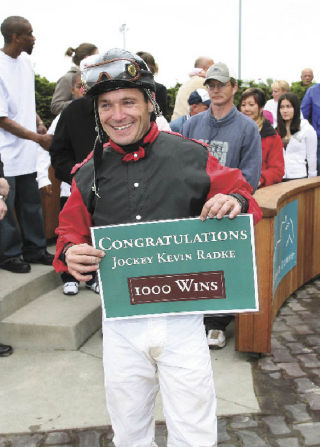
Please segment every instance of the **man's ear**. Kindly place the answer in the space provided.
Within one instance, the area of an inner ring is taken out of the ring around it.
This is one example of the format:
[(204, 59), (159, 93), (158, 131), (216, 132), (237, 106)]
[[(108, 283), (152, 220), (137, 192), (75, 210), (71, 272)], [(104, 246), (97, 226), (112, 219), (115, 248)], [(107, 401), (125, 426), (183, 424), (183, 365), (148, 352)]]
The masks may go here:
[(13, 33), (11, 37), (11, 39), (10, 43), (15, 43), (19, 38), (19, 34), (15, 33)]
[(236, 85), (233, 87), (233, 92), (235, 95), (238, 90), (238, 84), (234, 84)]
[(151, 113), (154, 111), (154, 107), (150, 100), (148, 100), (148, 112)]

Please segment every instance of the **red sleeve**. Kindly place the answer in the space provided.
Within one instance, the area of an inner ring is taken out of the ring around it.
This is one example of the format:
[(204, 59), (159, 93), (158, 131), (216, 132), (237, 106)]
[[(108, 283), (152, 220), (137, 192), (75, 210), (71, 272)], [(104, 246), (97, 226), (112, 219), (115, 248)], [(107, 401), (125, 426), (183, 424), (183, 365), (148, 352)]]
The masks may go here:
[(283, 148), (283, 144), (280, 136), (278, 134), (276, 135), (262, 138), (262, 166), (260, 183), (259, 187), (266, 186), (281, 182), (284, 174), (284, 165)]
[(260, 207), (252, 196), (252, 187), (245, 179), (239, 169), (235, 169), (222, 166), (216, 158), (209, 154), (206, 171), (210, 178), (210, 189), (207, 198), (207, 200), (219, 193), (222, 194), (227, 194), (236, 193), (240, 194), (247, 199), (249, 206), (247, 213), (253, 214), (254, 223), (257, 223), (262, 217), (262, 213)]
[(78, 244), (85, 243), (91, 244), (91, 239), (90, 228), (92, 225), (91, 215), (88, 211), (84, 203), (80, 192), (73, 178), (72, 185), (71, 194), (59, 216), (59, 224), (56, 233), (58, 236), (55, 257), (53, 263), (54, 268), (58, 272), (68, 271), (67, 266), (58, 258), (64, 246), (68, 243)]

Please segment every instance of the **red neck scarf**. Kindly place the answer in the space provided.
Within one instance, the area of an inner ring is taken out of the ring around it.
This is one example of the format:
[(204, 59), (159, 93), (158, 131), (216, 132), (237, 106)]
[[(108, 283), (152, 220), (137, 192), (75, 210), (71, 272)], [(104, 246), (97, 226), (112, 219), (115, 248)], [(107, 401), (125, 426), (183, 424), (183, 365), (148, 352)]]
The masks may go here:
[(104, 144), (104, 148), (109, 145), (117, 152), (123, 155), (122, 160), (126, 162), (134, 161), (135, 162), (142, 158), (144, 158), (146, 154), (146, 145), (155, 141), (155, 140), (159, 134), (159, 131), (156, 123), (152, 121), (150, 129), (146, 135), (144, 136), (143, 140), (138, 143), (138, 149), (134, 151), (130, 152), (126, 152), (122, 147), (118, 145), (110, 139), (108, 143)]

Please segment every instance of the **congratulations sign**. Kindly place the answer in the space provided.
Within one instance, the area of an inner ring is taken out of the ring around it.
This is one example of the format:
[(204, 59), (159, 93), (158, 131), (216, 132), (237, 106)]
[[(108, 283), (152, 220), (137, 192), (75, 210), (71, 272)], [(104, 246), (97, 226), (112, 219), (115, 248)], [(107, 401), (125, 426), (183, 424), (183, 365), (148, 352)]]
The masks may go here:
[(203, 222), (198, 219), (184, 219), (100, 227), (95, 227), (91, 229), (93, 243), (95, 247), (105, 251), (106, 255), (101, 262), (99, 272), (100, 289), (106, 318), (124, 318), (175, 313), (225, 313), (258, 311), (258, 303), (252, 215), (242, 215), (232, 220), (227, 217), (220, 220), (208, 219)]

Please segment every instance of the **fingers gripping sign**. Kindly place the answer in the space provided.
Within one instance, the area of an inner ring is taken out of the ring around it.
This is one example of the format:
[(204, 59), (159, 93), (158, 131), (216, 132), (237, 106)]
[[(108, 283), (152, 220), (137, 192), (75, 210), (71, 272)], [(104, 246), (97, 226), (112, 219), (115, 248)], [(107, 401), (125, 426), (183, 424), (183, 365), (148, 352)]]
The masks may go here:
[(84, 244), (73, 245), (68, 248), (65, 254), (65, 260), (68, 267), (69, 273), (73, 276), (79, 281), (89, 281), (92, 277), (91, 272), (98, 270), (100, 262), (105, 255), (104, 251), (96, 249), (90, 245), (84, 243)]
[(215, 218), (220, 219), (228, 214), (230, 219), (234, 218), (241, 213), (241, 206), (238, 200), (234, 197), (229, 195), (223, 194), (217, 194), (206, 202), (201, 211), (200, 218), (203, 221), (209, 218), (217, 217)]

